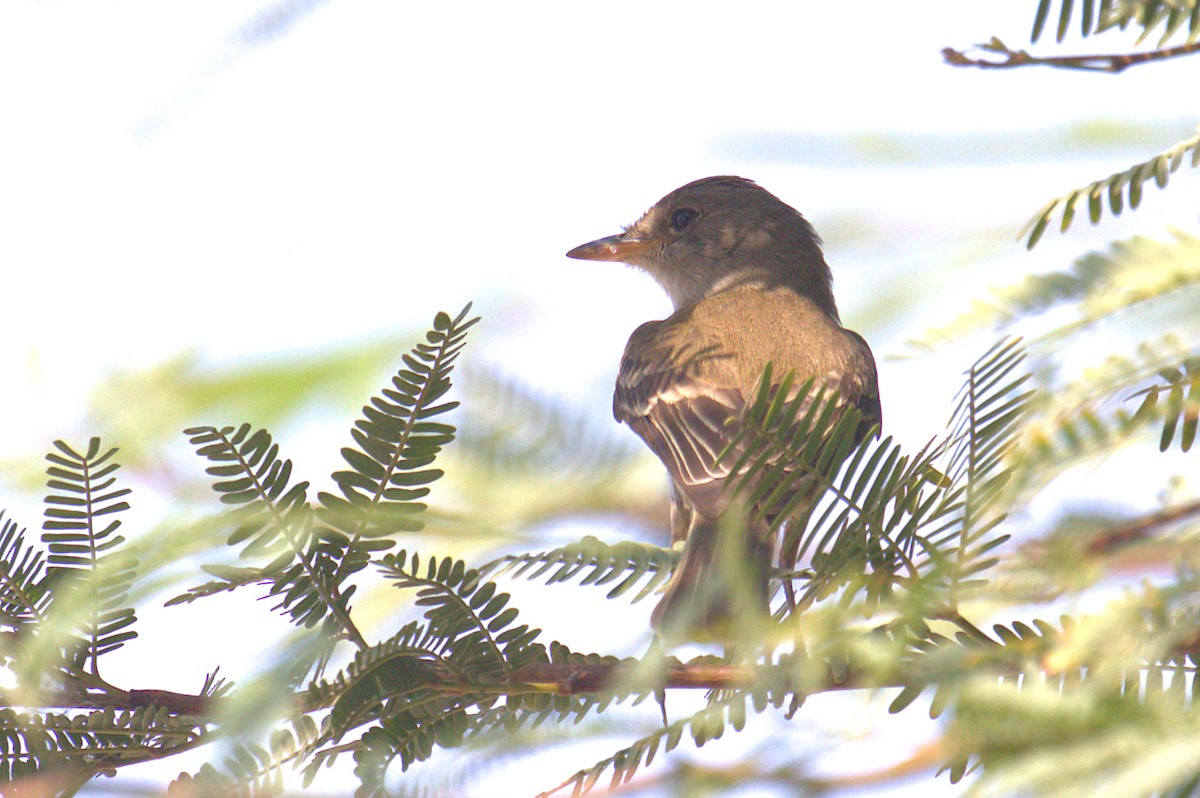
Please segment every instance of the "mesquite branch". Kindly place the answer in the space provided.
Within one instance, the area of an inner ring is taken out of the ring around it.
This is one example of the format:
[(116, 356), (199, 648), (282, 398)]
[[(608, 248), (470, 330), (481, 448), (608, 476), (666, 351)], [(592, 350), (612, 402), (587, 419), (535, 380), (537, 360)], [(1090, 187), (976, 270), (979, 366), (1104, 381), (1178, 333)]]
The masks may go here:
[(1045, 66), (1053, 68), (1112, 73), (1118, 73), (1130, 67), (1189, 55), (1200, 52), (1200, 42), (1138, 53), (1124, 54), (1092, 54), (1065, 56), (1036, 56), (1024, 50), (1013, 50), (995, 38), (987, 43), (978, 45), (973, 49), (987, 53), (986, 57), (976, 57), (950, 47), (942, 48), (943, 59), (950, 65), (991, 69), (1002, 69), (1031, 66)]

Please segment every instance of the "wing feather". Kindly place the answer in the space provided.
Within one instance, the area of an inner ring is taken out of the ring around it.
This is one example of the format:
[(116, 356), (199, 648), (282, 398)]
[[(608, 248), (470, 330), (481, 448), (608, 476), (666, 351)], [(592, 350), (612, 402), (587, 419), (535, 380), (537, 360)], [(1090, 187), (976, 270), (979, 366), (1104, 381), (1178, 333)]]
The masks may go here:
[(740, 451), (720, 460), (720, 456), (737, 432), (748, 398), (754, 398), (758, 378), (770, 360), (780, 378), (790, 369), (796, 372), (794, 392), (811, 377), (839, 392), (841, 404), (860, 406), (865, 416), (859, 436), (879, 420), (879, 400), (873, 359), (861, 337), (835, 326), (828, 333), (843, 351), (839, 356), (815, 360), (809, 352), (801, 353), (785, 349), (778, 359), (746, 339), (727, 342), (741, 357), (733, 358), (703, 325), (676, 318), (644, 324), (631, 336), (619, 371), (614, 397), (614, 417), (630, 426), (659, 458), (669, 472), (676, 489), (703, 517), (717, 517), (727, 508), (730, 498), (724, 487), (732, 465), (740, 459)]

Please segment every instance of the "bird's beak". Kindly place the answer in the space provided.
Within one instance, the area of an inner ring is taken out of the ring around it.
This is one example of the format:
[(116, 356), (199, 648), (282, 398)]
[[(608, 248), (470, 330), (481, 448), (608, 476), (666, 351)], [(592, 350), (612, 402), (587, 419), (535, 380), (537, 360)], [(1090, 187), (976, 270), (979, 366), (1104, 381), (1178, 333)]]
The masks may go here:
[(651, 245), (649, 240), (640, 238), (629, 232), (606, 237), (579, 246), (566, 253), (567, 257), (585, 260), (635, 263), (640, 260), (639, 255)]

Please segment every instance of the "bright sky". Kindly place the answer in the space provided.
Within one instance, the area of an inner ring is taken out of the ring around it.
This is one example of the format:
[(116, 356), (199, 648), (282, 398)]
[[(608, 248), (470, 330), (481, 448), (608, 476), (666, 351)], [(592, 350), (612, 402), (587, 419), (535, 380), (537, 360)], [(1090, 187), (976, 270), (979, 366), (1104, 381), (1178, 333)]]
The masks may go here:
[[(146, 365), (190, 347), (219, 363), (265, 352), (294, 351), (426, 323), (434, 311), (475, 301), (502, 368), (567, 394), (592, 393), (609, 378), (627, 331), (668, 307), (646, 278), (617, 268), (566, 261), (566, 248), (616, 230), (673, 187), (706, 174), (733, 173), (754, 178), (821, 224), (853, 214), (891, 236), (881, 263), (856, 263), (825, 233), (846, 319), (935, 252), (943, 255), (963, 232), (1009, 222), (1009, 241), (1039, 203), (1095, 176), (1088, 166), (1024, 173), (1017, 196), (1012, 171), (985, 146), (989, 131), (1043, 132), (1090, 117), (1121, 117), (1127, 92), (1138, 95), (1147, 114), (1174, 107), (1175, 91), (1154, 69), (1121, 76), (1121, 93), (1109, 77), (1047, 72), (983, 73), (946, 67), (938, 50), (998, 36), (1023, 45), (1034, 3), (935, 2), (846, 8), (829, 3), (700, 3), (488, 4), (303, 2), (280, 3), (42, 2), (9, 0), (0, 11), (0, 105), (3, 109), (0, 261), (5, 267), (0, 451), (39, 449), (80, 406), (89, 382), (114, 369)], [(881, 167), (853, 143), (884, 132), (907, 135), (911, 166)], [(962, 144), (958, 133), (984, 137), (985, 145), (962, 163), (931, 169), (928, 159)], [(278, 11), (291, 8), (297, 20), (287, 27)]]
[[(944, 263), (982, 260), (1017, 269), (1061, 268), (1084, 249), (1087, 231), (1048, 241), (1026, 256), (1016, 233), (1044, 201), (1147, 156), (1191, 132), (1186, 121), (1171, 136), (1097, 160), (1056, 157), (1052, 137), (1082, 120), (1128, 118), (1131, 97), (1138, 97), (1139, 122), (1176, 124), (1182, 63), (1137, 70), (1118, 78), (1047, 71), (981, 72), (944, 66), (939, 49), (998, 37), (1025, 47), (1036, 2), (817, 3), (805, 2), (671, 3), (413, 3), (337, 1), (164, 3), (159, 0), (5, 0), (0, 13), (0, 268), (4, 269), (0, 331), (0, 458), (34, 452), (73, 429), (91, 384), (115, 370), (146, 366), (189, 348), (218, 365), (274, 352), (294, 352), (426, 325), (436, 310), (455, 311), (471, 299), (484, 317), (479, 350), (497, 369), (605, 412), (623, 340), (639, 322), (666, 314), (668, 302), (647, 278), (619, 267), (566, 260), (567, 248), (617, 230), (668, 191), (697, 177), (730, 172), (754, 179), (802, 211), (825, 235), (845, 321), (867, 333), (881, 358), (990, 283), (1012, 276), (968, 273), (960, 283), (938, 279)], [(938, 429), (966, 360), (942, 371), (943, 387), (911, 396), (916, 366), (881, 362), (886, 415), (902, 439), (919, 445)], [(871, 330), (872, 318), (898, 284), (916, 275), (928, 312)], [(893, 133), (904, 150), (886, 160), (869, 143)], [(1023, 146), (1042, 159), (1031, 169)]]

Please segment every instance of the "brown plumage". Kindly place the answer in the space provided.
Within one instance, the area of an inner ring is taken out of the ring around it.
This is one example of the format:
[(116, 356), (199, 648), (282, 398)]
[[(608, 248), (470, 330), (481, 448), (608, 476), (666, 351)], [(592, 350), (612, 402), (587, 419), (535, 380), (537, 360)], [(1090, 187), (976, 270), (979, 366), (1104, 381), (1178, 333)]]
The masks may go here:
[(646, 322), (631, 335), (620, 367), (614, 397), (615, 419), (630, 426), (662, 461), (673, 482), (672, 538), (686, 540), (682, 560), (652, 618), (655, 629), (671, 637), (695, 637), (738, 615), (729, 605), (737, 600), (738, 572), (751, 574), (750, 609), (766, 611), (769, 569), (774, 557), (774, 526), (787, 519), (771, 519), (759, 528), (745, 528), (731, 544), (721, 541), (722, 518), (731, 510), (730, 467), (737, 455), (716, 461), (730, 441), (768, 363), (778, 379), (791, 370), (799, 386), (810, 378), (839, 392), (842, 403), (856, 405), (864, 415), (863, 432), (881, 418), (875, 363), (862, 337), (841, 327), (833, 296), (831, 275), (812, 227), (799, 213), (748, 179), (715, 176), (690, 183), (665, 196), (622, 234), (588, 243), (567, 253), (571, 258), (622, 261), (648, 271), (670, 295), (676, 310), (666, 320)]

